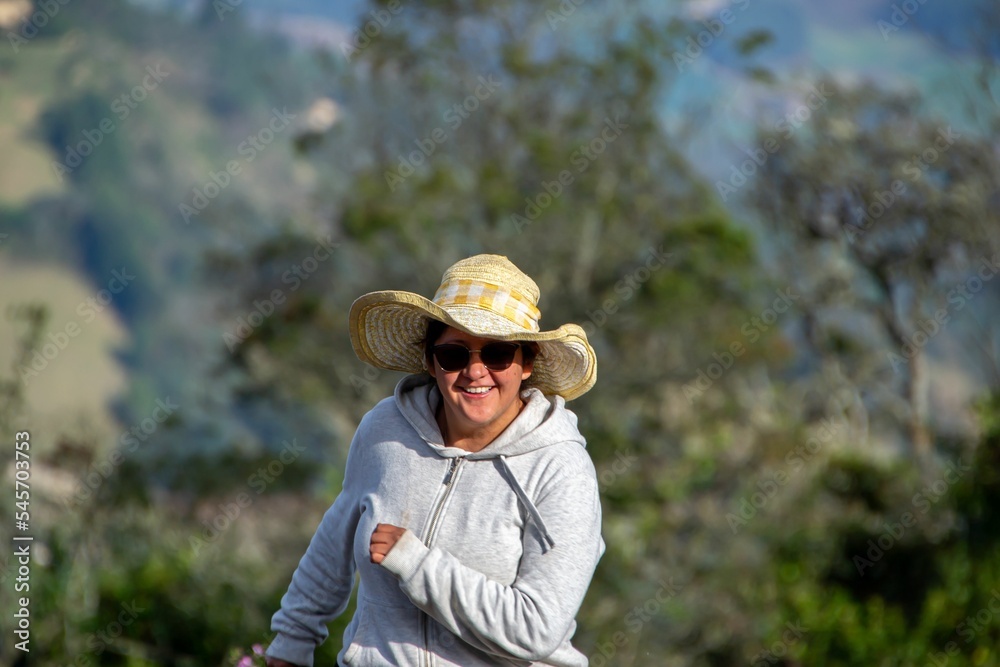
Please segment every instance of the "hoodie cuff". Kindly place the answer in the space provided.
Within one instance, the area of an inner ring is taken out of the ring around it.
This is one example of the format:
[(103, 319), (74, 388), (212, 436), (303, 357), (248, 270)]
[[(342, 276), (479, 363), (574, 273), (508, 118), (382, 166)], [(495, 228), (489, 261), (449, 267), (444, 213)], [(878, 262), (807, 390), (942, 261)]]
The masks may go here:
[(313, 667), (315, 646), (312, 642), (297, 640), (279, 633), (274, 638), (265, 652), (265, 656), (279, 659), (303, 667)]
[(388, 570), (404, 581), (410, 578), (430, 551), (411, 530), (407, 529), (382, 561), (381, 566)]

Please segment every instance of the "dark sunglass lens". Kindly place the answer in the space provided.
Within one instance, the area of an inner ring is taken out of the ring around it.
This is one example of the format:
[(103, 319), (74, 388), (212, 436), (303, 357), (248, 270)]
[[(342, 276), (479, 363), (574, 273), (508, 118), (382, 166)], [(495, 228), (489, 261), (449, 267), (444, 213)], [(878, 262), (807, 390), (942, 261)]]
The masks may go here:
[(442, 369), (449, 372), (457, 371), (465, 368), (468, 364), (470, 357), (470, 353), (468, 349), (463, 346), (457, 345), (440, 345), (433, 349), (434, 355)]
[(480, 353), (481, 359), (484, 365), (493, 370), (503, 370), (507, 368), (512, 364), (519, 346), (512, 343), (492, 343), (483, 347)]

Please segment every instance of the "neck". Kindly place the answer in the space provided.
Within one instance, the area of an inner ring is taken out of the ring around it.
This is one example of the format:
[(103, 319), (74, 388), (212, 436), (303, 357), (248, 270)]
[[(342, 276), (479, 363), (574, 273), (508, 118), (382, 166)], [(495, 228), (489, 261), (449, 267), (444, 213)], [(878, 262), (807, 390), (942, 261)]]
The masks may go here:
[(457, 417), (453, 416), (449, 418), (449, 414), (443, 403), (438, 406), (436, 413), (436, 420), (446, 446), (460, 448), (470, 452), (479, 452), (495, 440), (517, 416), (524, 407), (524, 400), (520, 398), (516, 404), (516, 409), (509, 419), (498, 419), (486, 425), (463, 428)]

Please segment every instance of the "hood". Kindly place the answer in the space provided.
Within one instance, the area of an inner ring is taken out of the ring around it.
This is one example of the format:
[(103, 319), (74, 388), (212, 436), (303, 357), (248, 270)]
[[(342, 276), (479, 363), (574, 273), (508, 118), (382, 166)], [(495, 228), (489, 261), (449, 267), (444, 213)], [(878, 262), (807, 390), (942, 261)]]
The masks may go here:
[(546, 396), (536, 388), (526, 389), (520, 394), (526, 405), (512, 423), (489, 445), (479, 452), (471, 453), (459, 448), (445, 446), (434, 416), (442, 398), (434, 379), (426, 374), (414, 374), (398, 382), (394, 393), (396, 404), (404, 417), (424, 440), (443, 457), (463, 457), (468, 460), (497, 459), (506, 479), (542, 536), (546, 549), (555, 548), (555, 542), (548, 530), (543, 518), (507, 463), (507, 458), (530, 452), (559, 443), (575, 442), (584, 448), (586, 444), (577, 427), (577, 416), (565, 407), (565, 401), (560, 395)]
[(435, 381), (431, 376), (423, 373), (408, 376), (397, 384), (394, 394), (397, 405), (404, 417), (424, 440), (441, 455), (446, 457), (461, 456), (471, 460), (511, 457), (563, 442), (575, 442), (586, 448), (585, 440), (578, 430), (576, 415), (565, 407), (565, 399), (559, 395), (547, 396), (536, 388), (527, 388), (520, 393), (525, 405), (520, 414), (490, 445), (475, 453), (444, 445), (442, 435), (435, 419), (435, 415), (442, 398)]

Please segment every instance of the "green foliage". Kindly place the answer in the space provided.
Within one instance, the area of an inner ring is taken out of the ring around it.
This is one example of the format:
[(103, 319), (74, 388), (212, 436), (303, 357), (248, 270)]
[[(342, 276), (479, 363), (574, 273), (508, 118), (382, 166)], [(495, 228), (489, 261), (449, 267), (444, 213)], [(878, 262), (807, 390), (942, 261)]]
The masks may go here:
[(773, 33), (767, 30), (754, 30), (749, 33), (738, 40), (737, 45), (737, 49), (740, 54), (745, 56), (752, 55), (754, 51), (773, 42), (775, 40)]
[[(276, 572), (267, 558), (243, 536), (226, 530), (215, 540), (203, 540), (189, 533), (190, 527), (156, 507), (143, 509), (125, 504), (85, 507), (62, 524), (36, 536), (37, 544), (49, 554), (47, 561), (35, 562), (32, 592), (33, 633), (32, 658), (42, 663), (191, 665), (222, 664), (223, 657), (235, 649), (269, 641), (268, 622), (287, 584), (287, 572)], [(332, 632), (342, 632), (347, 620), (332, 625)]]
[(10, 366), (10, 372), (0, 375), (0, 433), (7, 434), (14, 432), (15, 418), (23, 411), (25, 399), (25, 387), (18, 370), (30, 362), (32, 354), (37, 350), (49, 317), (48, 309), (41, 303), (27, 303), (14, 306), (4, 313), (5, 318), (17, 329), (15, 341), (15, 351)]
[[(137, 277), (112, 307), (128, 327), (129, 343), (118, 354), (130, 387), (115, 411), (124, 432), (145, 419), (158, 398), (171, 397), (183, 406), (82, 501), (68, 508), (55, 483), (38, 498), (34, 660), (51, 664), (198, 665), (234, 664), (260, 642), (313, 529), (340, 486), (347, 444), (360, 416), (394, 387), (398, 375), (364, 367), (353, 354), (345, 325), (351, 301), (366, 290), (403, 288), (432, 295), (444, 267), (477, 251), (504, 253), (539, 281), (544, 328), (567, 320), (583, 323), (601, 358), (597, 388), (573, 403), (601, 482), (607, 549), (580, 616), (575, 642), (597, 663), (629, 665), (921, 665), (956, 642), (949, 665), (992, 664), (1000, 641), (1000, 619), (978, 620), (999, 587), (1000, 399), (982, 403), (978, 434), (942, 435), (919, 413), (921, 401), (873, 359), (904, 339), (910, 324), (968, 269), (953, 255), (996, 248), (995, 150), (964, 136), (916, 179), (892, 209), (854, 240), (855, 206), (870, 207), (938, 130), (911, 97), (886, 95), (873, 88), (837, 89), (810, 126), (782, 141), (746, 197), (750, 212), (725, 210), (665, 129), (662, 104), (673, 87), (671, 54), (687, 37), (678, 23), (618, 10), (552, 30), (545, 11), (526, 1), (421, 3), (389, 26), (346, 68), (338, 59), (299, 51), (249, 28), (241, 11), (218, 22), (209, 2), (192, 21), (117, 1), (73, 0), (43, 37), (55, 62), (33, 93), (44, 101), (36, 133), (57, 160), (112, 112), (109, 104), (161, 60), (172, 73), (62, 184), (58, 193), (0, 213), (22, 257), (70, 263), (97, 290), (123, 265)], [(278, 106), (302, 115), (298, 124), (189, 222), (178, 213)], [(80, 487), (122, 442), (76, 444), (70, 438), (40, 456), (41, 471)], [(43, 306), (24, 307), (15, 364), (28, 358), (46, 328)], [(746, 330), (789, 287), (804, 295), (752, 341)], [(0, 431), (11, 428), (24, 396), (15, 376), (0, 384)], [(338, 100), (339, 118), (327, 129), (306, 128), (306, 111), (319, 96)], [(316, 664), (332, 664), (353, 607), (334, 622)], [(285, 440), (304, 443), (302, 456), (260, 485)], [(738, 343), (745, 348), (705, 389), (688, 390)], [(0, 55), (0, 70), (25, 87), (30, 63)], [(771, 33), (757, 30), (736, 45), (747, 56), (770, 43)], [(139, 610), (112, 642), (101, 639), (129, 605)], [(954, 462), (971, 462), (969, 471), (936, 492)], [(329, 258), (298, 274), (321, 242), (330, 243)], [(928, 437), (919, 462), (909, 455), (921, 428)], [(754, 236), (746, 219), (756, 216), (768, 233)], [(907, 512), (919, 518), (896, 536)], [(779, 85), (761, 69), (752, 76)]]

